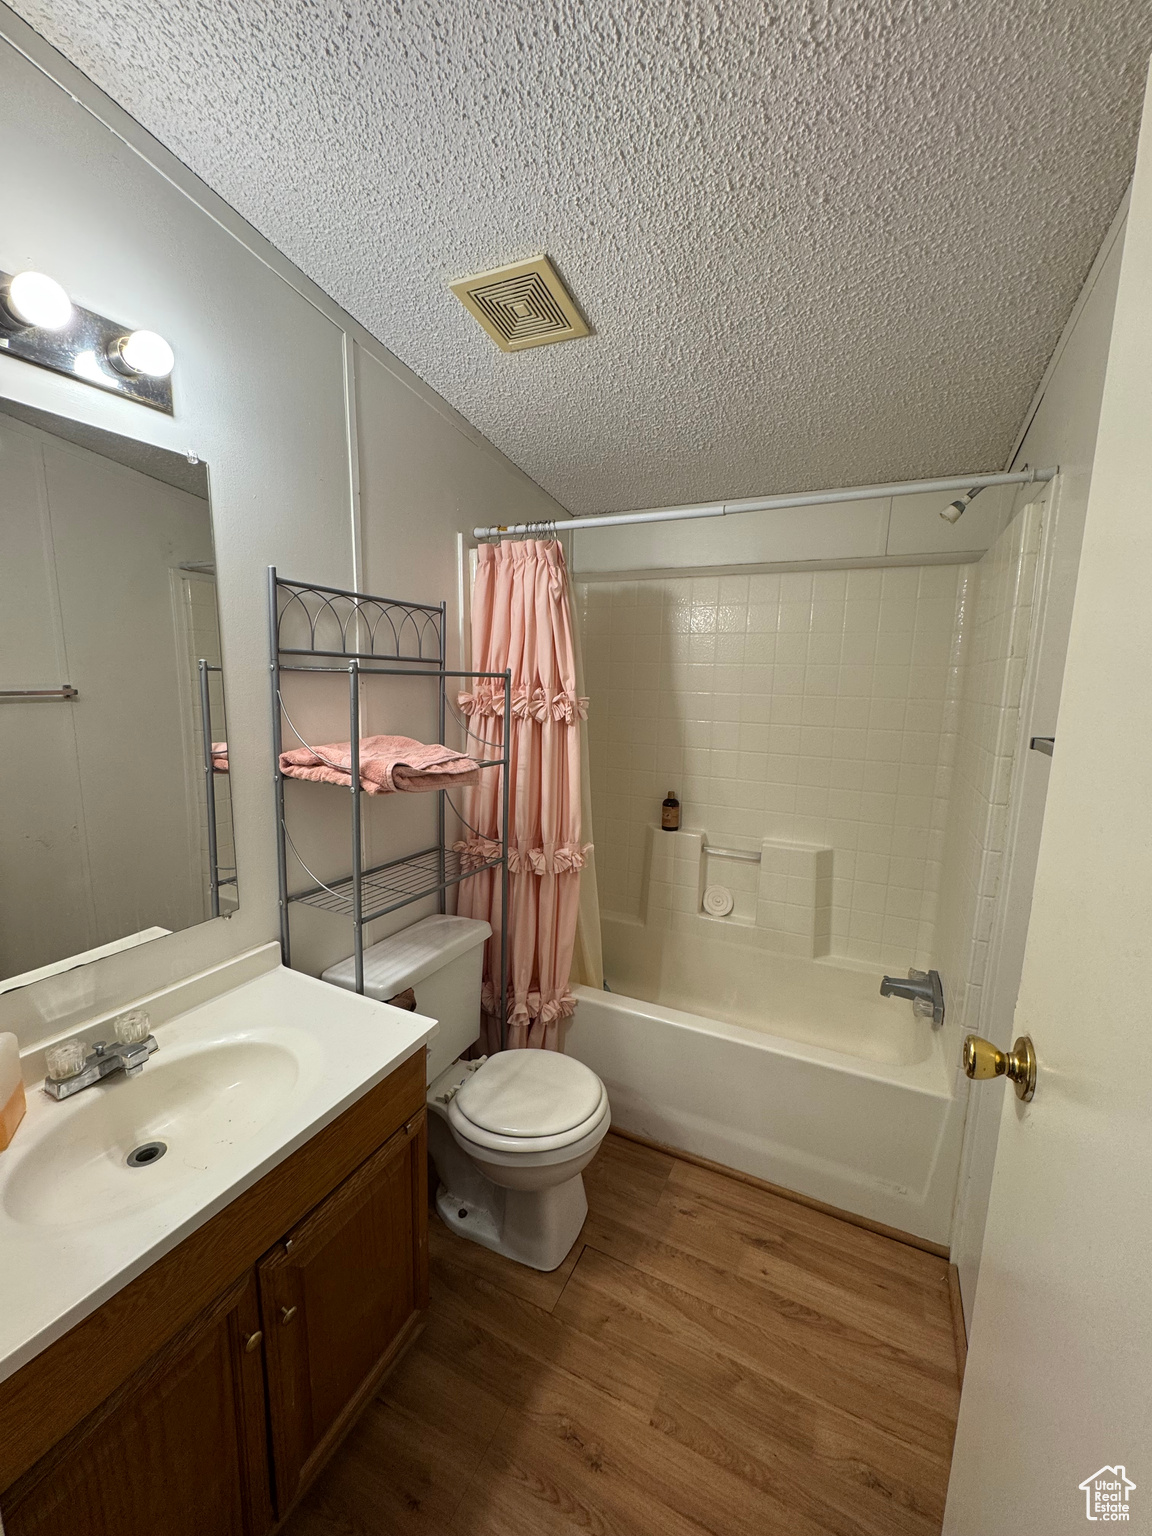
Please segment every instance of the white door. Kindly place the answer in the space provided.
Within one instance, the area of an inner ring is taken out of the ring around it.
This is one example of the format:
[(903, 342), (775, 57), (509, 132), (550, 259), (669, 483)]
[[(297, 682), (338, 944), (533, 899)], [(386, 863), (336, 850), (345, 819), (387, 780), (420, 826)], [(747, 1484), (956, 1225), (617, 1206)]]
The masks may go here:
[(1152, 111), (1147, 100), (1131, 206), (1016, 1025), (1034, 1041), (1040, 1068), (1035, 1100), (1025, 1106), (1004, 1082), (983, 1083), (975, 1091), (1005, 1097), (944, 1529), (948, 1536), (1055, 1536), (1092, 1530), (1096, 1521), (1152, 1533)]

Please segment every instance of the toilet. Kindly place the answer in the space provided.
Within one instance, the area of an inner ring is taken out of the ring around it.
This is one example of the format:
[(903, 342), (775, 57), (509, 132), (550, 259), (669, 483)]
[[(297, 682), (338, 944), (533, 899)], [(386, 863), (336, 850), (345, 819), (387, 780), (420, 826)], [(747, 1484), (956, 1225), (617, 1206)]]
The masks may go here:
[[(530, 1267), (548, 1272), (562, 1264), (578, 1235), (588, 1210), (582, 1175), (612, 1123), (607, 1093), (599, 1077), (581, 1062), (553, 1051), (517, 1050), (466, 1062), (458, 1058), (479, 1036), (483, 944), (492, 932), (487, 922), (441, 914), (423, 920), (367, 949), (364, 954), (365, 993), (383, 1002), (412, 987), (420, 1013), (436, 1018), (440, 1028), (428, 1048), (428, 1146), (439, 1179), (435, 1205), (444, 1223), (455, 1232)], [(354, 989), (354, 962), (349, 958), (323, 972), (323, 979)]]

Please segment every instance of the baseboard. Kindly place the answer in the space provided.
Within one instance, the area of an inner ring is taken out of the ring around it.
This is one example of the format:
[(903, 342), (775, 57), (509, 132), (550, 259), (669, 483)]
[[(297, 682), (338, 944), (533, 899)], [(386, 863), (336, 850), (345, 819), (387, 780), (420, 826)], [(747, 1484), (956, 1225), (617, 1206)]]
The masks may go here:
[(856, 1226), (945, 1259), (949, 1257), (948, 1247), (829, 1204), (693, 1153), (614, 1126), (610, 1134), (668, 1155), (839, 1219)]
[(967, 1339), (958, 1269), (956, 1265), (950, 1263), (948, 1271), (949, 1291), (958, 1380), (962, 1389), (966, 1365)]

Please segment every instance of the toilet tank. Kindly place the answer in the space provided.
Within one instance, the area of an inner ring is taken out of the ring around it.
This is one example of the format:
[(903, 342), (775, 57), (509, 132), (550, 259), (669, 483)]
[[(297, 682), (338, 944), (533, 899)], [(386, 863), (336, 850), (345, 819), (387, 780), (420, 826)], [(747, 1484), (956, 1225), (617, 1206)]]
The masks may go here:
[[(367, 948), (364, 953), (364, 994), (385, 1002), (408, 988), (414, 989), (418, 1013), (438, 1020), (439, 1032), (428, 1044), (427, 1078), (430, 1082), (466, 1049), (480, 1034), (483, 945), (493, 930), (486, 921), (448, 915), (436, 915), (424, 919)], [(355, 988), (354, 957), (349, 957), (323, 971), (323, 979), (351, 990)]]

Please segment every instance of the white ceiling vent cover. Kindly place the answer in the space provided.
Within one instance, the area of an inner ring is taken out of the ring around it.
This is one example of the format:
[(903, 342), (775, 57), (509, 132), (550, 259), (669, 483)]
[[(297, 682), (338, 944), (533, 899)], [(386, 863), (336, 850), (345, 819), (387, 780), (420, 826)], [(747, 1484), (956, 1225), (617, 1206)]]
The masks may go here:
[(502, 351), (512, 352), (589, 335), (589, 329), (547, 256), (542, 255), (450, 283), (451, 289)]

